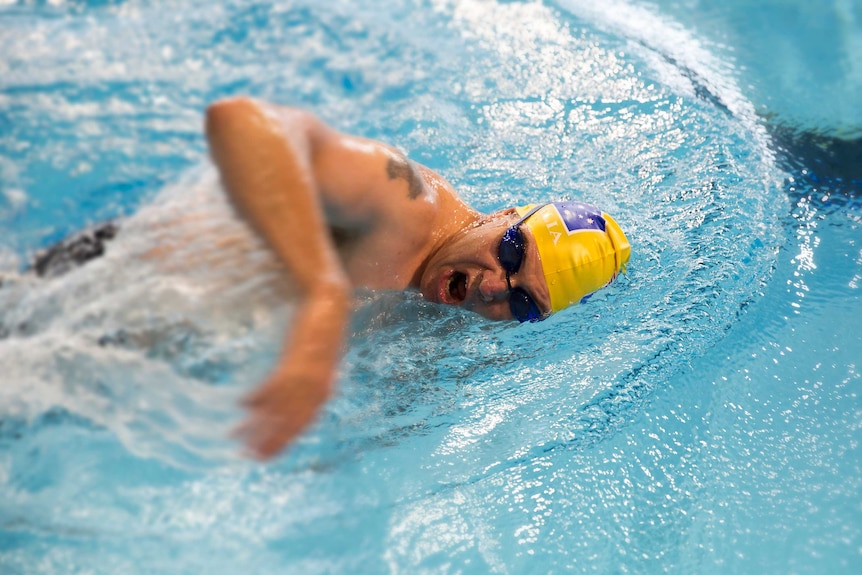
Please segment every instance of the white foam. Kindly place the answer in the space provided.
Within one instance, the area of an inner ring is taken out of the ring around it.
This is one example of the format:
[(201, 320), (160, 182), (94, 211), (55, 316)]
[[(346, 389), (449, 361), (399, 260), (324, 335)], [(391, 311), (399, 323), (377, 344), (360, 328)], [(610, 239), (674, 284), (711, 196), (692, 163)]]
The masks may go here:
[[(0, 414), (32, 418), (56, 405), (112, 430), (131, 452), (147, 456), (169, 455), (171, 450), (208, 452), (195, 447), (218, 439), (226, 441), (230, 424), (240, 414), (235, 400), (265, 375), (267, 354), (273, 354), (283, 333), (289, 308), (283, 289), (284, 278), (274, 259), (227, 205), (211, 165), (192, 169), (121, 225), (117, 238), (107, 243), (107, 254), (59, 277), (39, 279), (29, 274), (17, 276), (0, 290), (0, 323), (11, 334), (0, 341), (0, 363), (4, 366), (0, 388)], [(213, 379), (229, 375), (241, 384), (228, 390), (212, 386)], [(18, 263), (0, 251), (0, 269)], [(221, 446), (214, 452), (219, 458), (236, 448)]]

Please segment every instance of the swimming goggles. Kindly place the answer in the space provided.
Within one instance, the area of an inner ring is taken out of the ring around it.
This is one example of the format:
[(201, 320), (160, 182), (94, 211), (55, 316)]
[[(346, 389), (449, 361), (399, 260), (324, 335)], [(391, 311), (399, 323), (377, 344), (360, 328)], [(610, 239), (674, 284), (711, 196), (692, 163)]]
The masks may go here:
[(541, 204), (532, 209), (513, 225), (505, 231), (499, 245), (498, 258), (506, 274), (506, 278), (509, 294), (509, 303), (511, 312), (514, 318), (521, 322), (533, 322), (545, 319), (546, 315), (540, 309), (528, 292), (519, 287), (512, 287), (510, 281), (510, 275), (517, 273), (522, 263), (525, 252), (525, 242), (520, 226), (532, 215), (547, 204)]

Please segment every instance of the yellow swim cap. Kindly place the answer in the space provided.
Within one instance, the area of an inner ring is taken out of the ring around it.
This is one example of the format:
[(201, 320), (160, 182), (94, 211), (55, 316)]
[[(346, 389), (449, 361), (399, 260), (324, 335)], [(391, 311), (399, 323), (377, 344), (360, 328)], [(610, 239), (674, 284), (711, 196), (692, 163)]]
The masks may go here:
[(522, 225), (529, 228), (535, 239), (550, 294), (552, 312), (557, 312), (573, 304), (579, 303), (594, 292), (610, 283), (624, 267), (630, 256), (631, 247), (624, 233), (614, 219), (594, 206), (574, 201), (548, 203), (539, 207), (534, 204), (515, 208), (520, 217), (527, 216)]

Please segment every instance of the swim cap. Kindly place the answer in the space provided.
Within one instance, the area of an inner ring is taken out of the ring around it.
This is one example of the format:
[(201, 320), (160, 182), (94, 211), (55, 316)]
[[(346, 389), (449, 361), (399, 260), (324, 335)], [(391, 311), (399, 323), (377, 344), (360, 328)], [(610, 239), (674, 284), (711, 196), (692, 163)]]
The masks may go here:
[(624, 233), (614, 219), (594, 206), (575, 201), (549, 203), (539, 207), (534, 204), (515, 208), (520, 217), (529, 216), (521, 223), (530, 229), (536, 242), (550, 296), (552, 312), (557, 312), (573, 304), (579, 303), (594, 292), (609, 284), (625, 266), (630, 256), (631, 247)]

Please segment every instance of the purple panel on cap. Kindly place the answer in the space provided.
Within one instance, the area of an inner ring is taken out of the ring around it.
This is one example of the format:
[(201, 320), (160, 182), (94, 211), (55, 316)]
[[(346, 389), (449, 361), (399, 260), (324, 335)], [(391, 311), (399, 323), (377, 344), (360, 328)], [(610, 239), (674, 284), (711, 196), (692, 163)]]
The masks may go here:
[(601, 211), (597, 207), (581, 202), (571, 201), (565, 202), (556, 202), (553, 204), (562, 218), (569, 232), (581, 230), (598, 230), (604, 232), (606, 223)]

